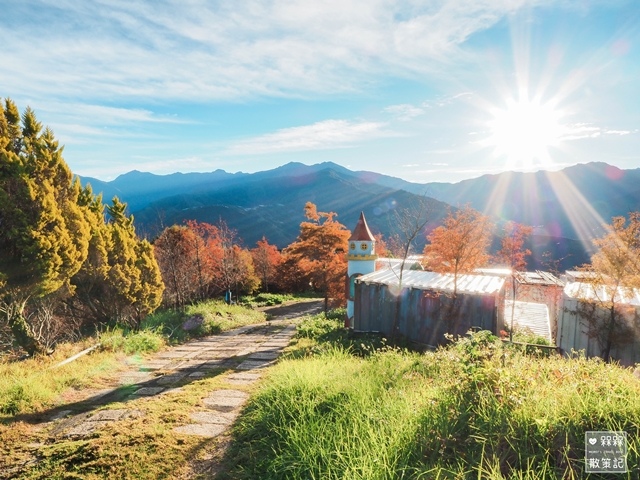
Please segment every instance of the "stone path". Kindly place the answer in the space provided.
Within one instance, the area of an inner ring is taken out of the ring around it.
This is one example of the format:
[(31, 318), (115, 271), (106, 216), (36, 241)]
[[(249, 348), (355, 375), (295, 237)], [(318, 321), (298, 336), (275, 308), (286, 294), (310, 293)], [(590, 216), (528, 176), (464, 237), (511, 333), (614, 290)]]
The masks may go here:
[(111, 422), (142, 416), (144, 412), (134, 409), (100, 410), (101, 406), (114, 402), (122, 402), (180, 391), (180, 384), (206, 376), (211, 369), (226, 368), (233, 371), (225, 377), (230, 387), (212, 391), (201, 401), (206, 410), (192, 413), (190, 419), (192, 423), (174, 428), (177, 433), (211, 437), (219, 436), (233, 423), (248, 397), (248, 393), (232, 387), (249, 385), (260, 378), (260, 370), (274, 363), (295, 333), (295, 326), (277, 322), (271, 322), (265, 325), (241, 327), (221, 334), (200, 339), (165, 350), (147, 359), (131, 363), (136, 367), (122, 374), (119, 379), (120, 387), (96, 392), (83, 402), (86, 411), (80, 413), (69, 410), (58, 411), (48, 419), (53, 425), (51, 433), (55, 436), (70, 438), (86, 437)]

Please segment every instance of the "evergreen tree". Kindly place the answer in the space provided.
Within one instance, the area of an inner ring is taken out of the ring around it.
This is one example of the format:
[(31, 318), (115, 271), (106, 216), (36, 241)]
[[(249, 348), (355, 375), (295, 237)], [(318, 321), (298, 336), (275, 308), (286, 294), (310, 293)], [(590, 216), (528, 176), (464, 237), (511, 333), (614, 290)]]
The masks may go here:
[(158, 265), (151, 246), (146, 240), (140, 240), (136, 235), (132, 217), (126, 215), (126, 206), (116, 196), (106, 210), (110, 218), (108, 223), (104, 223), (103, 207), (99, 198), (91, 199), (90, 187), (87, 187), (82, 196), (82, 201), (87, 204), (93, 226), (88, 259), (73, 280), (77, 290), (77, 306), (82, 314), (91, 316), (94, 322), (111, 322), (130, 323), (137, 327), (144, 316), (157, 308), (161, 301), (164, 286)]
[(33, 111), (27, 108), (23, 114), (21, 124), (18, 109), (10, 99), (6, 99), (0, 114), (4, 119), (0, 124), (0, 308), (18, 344), (31, 355), (42, 353), (46, 350), (36, 337), (24, 315), (25, 307), (30, 300), (56, 291), (68, 283), (70, 278), (78, 271), (87, 256), (90, 232), (84, 211), (79, 203), (80, 183), (72, 180), (72, 175), (62, 156), (62, 150), (50, 129), (43, 130)]

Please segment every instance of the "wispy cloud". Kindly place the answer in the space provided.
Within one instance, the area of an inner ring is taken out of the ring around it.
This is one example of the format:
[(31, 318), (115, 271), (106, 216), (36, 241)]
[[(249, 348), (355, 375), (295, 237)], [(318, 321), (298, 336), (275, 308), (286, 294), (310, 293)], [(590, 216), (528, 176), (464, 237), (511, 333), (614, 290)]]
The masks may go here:
[(396, 135), (383, 129), (387, 124), (375, 122), (352, 122), (344, 120), (326, 120), (310, 125), (281, 129), (275, 132), (247, 139), (230, 146), (226, 153), (237, 155), (250, 155), (294, 151), (321, 150), (347, 147), (359, 142), (382, 136), (391, 136)]
[(413, 75), (437, 68), (438, 62), (452, 62), (456, 52), (471, 34), (492, 27), (505, 16), (526, 4), (548, 3), (552, 0), (486, 0), (475, 2), (460, 0), (437, 2), (370, 0), (334, 0), (313, 3), (303, 0), (221, 2), (168, 0), (163, 2), (107, 0), (99, 2), (82, 2), (67, 0), (10, 0), (0, 19), (0, 63), (12, 67), (0, 69), (0, 82), (6, 90), (44, 96), (53, 93), (62, 97), (81, 96), (85, 98), (111, 99), (115, 97), (185, 99), (233, 99), (267, 95), (284, 96), (354, 91), (369, 85), (371, 74)]
[(585, 138), (595, 138), (607, 135), (616, 136), (620, 137), (634, 134), (639, 132), (639, 130), (625, 130), (609, 129), (592, 124), (582, 123), (568, 125), (565, 128), (566, 133), (560, 140), (579, 140)]
[[(67, 115), (84, 118), (99, 118), (101, 124), (116, 124), (118, 125), (136, 123), (165, 123), (178, 124), (189, 123), (189, 121), (170, 115), (159, 115), (147, 109), (113, 107), (90, 104), (77, 104), (61, 104), (52, 106), (68, 111)], [(46, 111), (47, 107), (43, 109)]]
[(401, 121), (408, 121), (425, 113), (424, 109), (415, 106), (410, 104), (400, 104), (386, 107), (382, 112), (388, 113), (392, 115), (396, 118)]

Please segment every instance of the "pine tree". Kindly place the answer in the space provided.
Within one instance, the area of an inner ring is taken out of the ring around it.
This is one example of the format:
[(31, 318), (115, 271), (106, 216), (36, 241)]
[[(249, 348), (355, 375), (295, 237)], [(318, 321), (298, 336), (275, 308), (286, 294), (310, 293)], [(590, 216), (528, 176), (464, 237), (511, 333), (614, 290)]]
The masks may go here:
[(133, 217), (126, 215), (126, 206), (116, 196), (106, 210), (111, 220), (107, 223), (104, 222), (104, 208), (99, 197), (93, 198), (89, 186), (82, 192), (81, 199), (82, 203), (87, 206), (92, 230), (88, 259), (72, 280), (76, 288), (76, 296), (74, 304), (79, 314), (89, 317), (96, 323), (126, 323), (137, 327), (144, 316), (157, 308), (161, 301), (164, 286), (158, 265), (151, 246), (147, 241), (138, 239), (133, 224)]
[(16, 105), (7, 98), (0, 114), (4, 119), (0, 125), (0, 229), (0, 311), (4, 314), (18, 344), (31, 355), (43, 353), (46, 349), (34, 334), (24, 315), (25, 308), (30, 300), (52, 293), (64, 286), (79, 269), (87, 256), (90, 232), (83, 208), (79, 205), (80, 183), (72, 180), (72, 175), (62, 156), (62, 149), (48, 128), (43, 131), (32, 109), (26, 108), (21, 120)]

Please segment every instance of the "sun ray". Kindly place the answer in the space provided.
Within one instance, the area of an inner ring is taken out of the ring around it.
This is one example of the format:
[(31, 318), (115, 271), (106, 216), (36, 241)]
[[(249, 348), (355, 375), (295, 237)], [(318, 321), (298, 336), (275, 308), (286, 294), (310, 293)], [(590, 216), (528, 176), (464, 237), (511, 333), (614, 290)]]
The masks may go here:
[(585, 249), (590, 255), (595, 252), (593, 243), (593, 239), (602, 235), (605, 231), (603, 227), (607, 222), (601, 217), (575, 186), (569, 177), (563, 172), (557, 172), (554, 174), (546, 173), (547, 176), (557, 198), (565, 212), (574, 230)]

